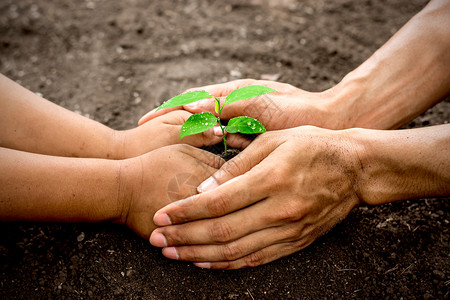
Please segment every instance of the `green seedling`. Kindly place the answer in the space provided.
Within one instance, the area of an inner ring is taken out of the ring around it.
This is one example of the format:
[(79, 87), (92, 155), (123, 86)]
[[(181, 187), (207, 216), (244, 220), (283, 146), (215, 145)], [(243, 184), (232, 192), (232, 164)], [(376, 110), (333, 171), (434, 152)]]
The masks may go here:
[(226, 126), (222, 125), (221, 116), (223, 108), (228, 104), (256, 97), (267, 93), (276, 92), (276, 90), (265, 86), (257, 85), (250, 85), (232, 91), (226, 98), (223, 105), (221, 105), (219, 98), (212, 96), (209, 92), (203, 91), (194, 91), (185, 93), (172, 98), (163, 103), (157, 110), (185, 105), (205, 99), (211, 98), (215, 98), (215, 110), (217, 117), (211, 113), (207, 112), (198, 113), (193, 115), (188, 118), (181, 128), (180, 138), (190, 135), (201, 133), (213, 127), (218, 123), (221, 129), (223, 135), (224, 151), (224, 156), (227, 156), (227, 145), (225, 135), (225, 130), (229, 133), (238, 133), (249, 134), (262, 133), (266, 131), (265, 127), (260, 122), (253, 118), (246, 116), (241, 116), (230, 119)]

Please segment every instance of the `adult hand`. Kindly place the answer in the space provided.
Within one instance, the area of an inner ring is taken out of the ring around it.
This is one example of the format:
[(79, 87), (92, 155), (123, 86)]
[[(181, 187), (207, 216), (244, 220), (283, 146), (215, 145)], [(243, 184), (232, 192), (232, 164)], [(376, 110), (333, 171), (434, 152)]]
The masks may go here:
[[(338, 128), (344, 115), (338, 113), (337, 108), (332, 107), (332, 90), (328, 90), (320, 93), (313, 93), (305, 91), (288, 84), (278, 82), (247, 79), (243, 79), (220, 84), (206, 86), (188, 90), (185, 92), (196, 90), (204, 90), (212, 94), (212, 96), (220, 98), (222, 103), (227, 95), (236, 89), (250, 85), (263, 85), (275, 89), (278, 93), (272, 93), (248, 100), (233, 103), (226, 106), (222, 113), (222, 118), (227, 119), (244, 115), (252, 117), (263, 123), (267, 130), (275, 130), (296, 127), (302, 125), (313, 125), (328, 128)], [(192, 113), (207, 112), (215, 113), (214, 110), (215, 103), (213, 99), (207, 99), (179, 107), (164, 109), (157, 112), (153, 110), (144, 116), (139, 120), (139, 126), (157, 117), (171, 111), (183, 109)]]
[(360, 167), (356, 143), (342, 131), (332, 131), (309, 126), (285, 130), (268, 132), (260, 136), (236, 157), (224, 164), (220, 170), (199, 186), (200, 194), (169, 205), (157, 212), (154, 218), (155, 224), (162, 227), (155, 230), (149, 240), (156, 247), (164, 247), (163, 253), (167, 258), (194, 261), (198, 267), (220, 269), (233, 269), (264, 264), (297, 251), (307, 246), (345, 217), (353, 208), (359, 204), (357, 175)]
[[(201, 133), (184, 137), (180, 140), (180, 132), (182, 124), (193, 114), (186, 111), (175, 111), (166, 114), (158, 118), (155, 118), (143, 125), (127, 131), (118, 132), (118, 138), (121, 154), (117, 155), (120, 157), (128, 158), (137, 156), (161, 147), (176, 144), (188, 144), (197, 147), (207, 146), (216, 144), (222, 142), (222, 131), (218, 128), (213, 128)], [(227, 134), (227, 142), (231, 147), (238, 148), (244, 148), (249, 144), (248, 140), (237, 134)]]
[(121, 161), (120, 174), (121, 183), (119, 191), (122, 204), (122, 215), (118, 223), (123, 223), (144, 238), (148, 239), (152, 230), (156, 228), (153, 222), (153, 215), (160, 208), (174, 201), (182, 199), (197, 193), (196, 188), (202, 181), (213, 174), (225, 162), (219, 156), (187, 145), (173, 145), (158, 149), (138, 157)]

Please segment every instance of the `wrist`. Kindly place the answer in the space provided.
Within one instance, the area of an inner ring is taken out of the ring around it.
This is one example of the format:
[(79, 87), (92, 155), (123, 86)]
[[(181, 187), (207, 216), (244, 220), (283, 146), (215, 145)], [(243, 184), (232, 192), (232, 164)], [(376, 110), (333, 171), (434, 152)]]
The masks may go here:
[(140, 185), (142, 181), (142, 169), (139, 158), (131, 158), (133, 159), (128, 159), (117, 161), (118, 184), (117, 185), (117, 198), (116, 202), (117, 208), (117, 215), (113, 223), (126, 224), (131, 205), (133, 201), (133, 196), (136, 196), (140, 190)]
[(151, 141), (151, 137), (148, 132), (143, 130), (144, 126), (142, 126), (131, 129), (121, 131), (115, 130), (114, 137), (114, 159), (128, 159), (132, 158), (137, 157), (153, 150)]
[(395, 117), (390, 115), (387, 109), (396, 111), (396, 107), (390, 107), (386, 98), (382, 92), (376, 92), (378, 83), (376, 73), (378, 68), (375, 55), (371, 59), (357, 69), (348, 74), (335, 86), (329, 90), (330, 100), (328, 110), (333, 112), (335, 116), (335, 129), (361, 128), (382, 129), (386, 129), (395, 128), (398, 121)]
[(128, 158), (126, 153), (125, 152), (125, 145), (127, 137), (126, 131), (114, 130), (111, 131), (110, 138), (111, 141), (110, 146), (111, 144), (112, 153), (110, 157), (104, 157), (107, 159), (113, 159), (117, 160), (124, 159)]
[[(398, 166), (399, 162), (395, 162), (391, 154), (394, 150), (395, 144), (391, 144), (391, 140), (383, 138), (384, 131), (374, 130), (359, 128), (353, 128), (341, 131), (351, 140), (352, 147), (357, 166), (355, 169), (356, 177), (356, 192), (361, 202), (370, 205), (378, 205), (398, 200), (399, 195), (398, 191), (403, 190), (404, 181), (403, 174), (399, 174), (399, 170), (395, 170)], [(400, 173), (406, 173), (403, 169)]]
[(437, 197), (449, 195), (450, 177), (447, 171), (450, 167), (448, 157), (449, 153), (448, 146), (450, 135), (448, 131), (448, 124), (426, 128), (407, 130), (375, 130), (356, 128), (341, 131), (351, 140), (359, 166), (356, 171), (357, 193), (361, 202), (371, 205), (377, 205), (402, 200), (429, 197)]

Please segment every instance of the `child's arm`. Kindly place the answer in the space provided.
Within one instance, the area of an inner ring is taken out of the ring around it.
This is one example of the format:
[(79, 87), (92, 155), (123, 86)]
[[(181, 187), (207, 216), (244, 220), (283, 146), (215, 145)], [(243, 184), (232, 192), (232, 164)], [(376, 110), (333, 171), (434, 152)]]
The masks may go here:
[(223, 139), (212, 134), (212, 130), (201, 134), (180, 139), (180, 127), (191, 114), (187, 112), (176, 112), (155, 120), (146, 126), (124, 131), (114, 130), (95, 121), (68, 110), (40, 97), (4, 76), (0, 74), (0, 146), (23, 151), (49, 155), (73, 157), (121, 159), (137, 156), (167, 145), (182, 143), (190, 144), (198, 147), (218, 143)]
[[(86, 159), (49, 156), (24, 152), (0, 147), (0, 221), (43, 221), (90, 222), (111, 221), (127, 225), (141, 236), (148, 238), (155, 226), (152, 220), (154, 212), (168, 203), (196, 193), (195, 187), (219, 168), (222, 162), (216, 155), (186, 145), (176, 145), (158, 149), (142, 156), (125, 160)], [(186, 184), (177, 186), (177, 178), (184, 174), (190, 174)]]

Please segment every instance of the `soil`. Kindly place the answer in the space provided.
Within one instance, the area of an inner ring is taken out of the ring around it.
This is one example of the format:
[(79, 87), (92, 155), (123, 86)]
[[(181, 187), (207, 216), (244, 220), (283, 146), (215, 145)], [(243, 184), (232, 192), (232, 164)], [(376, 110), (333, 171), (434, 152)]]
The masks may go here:
[[(320, 91), (337, 83), (343, 76), (361, 63), (427, 3), (423, 0), (339, 0), (335, 1), (315, 0), (188, 1), (100, 0), (2, 0), (0, 4), (0, 72), (58, 104), (117, 129), (135, 127), (140, 116), (160, 103), (188, 88), (240, 78), (273, 78), (312, 91)], [(406, 201), (378, 207), (363, 206), (353, 210), (349, 217), (305, 250), (264, 266), (233, 271), (202, 270), (189, 263), (172, 261), (163, 257), (159, 250), (124, 227), (107, 223), (83, 224), (0, 223), (0, 298), (9, 299), (83, 298), (168, 299), (265, 299), (284, 298), (324, 299), (375, 298), (404, 299), (449, 299), (450, 266), (449, 253), (449, 198)], [(446, 123), (450, 120), (450, 102), (448, 98), (406, 126), (417, 127)]]

